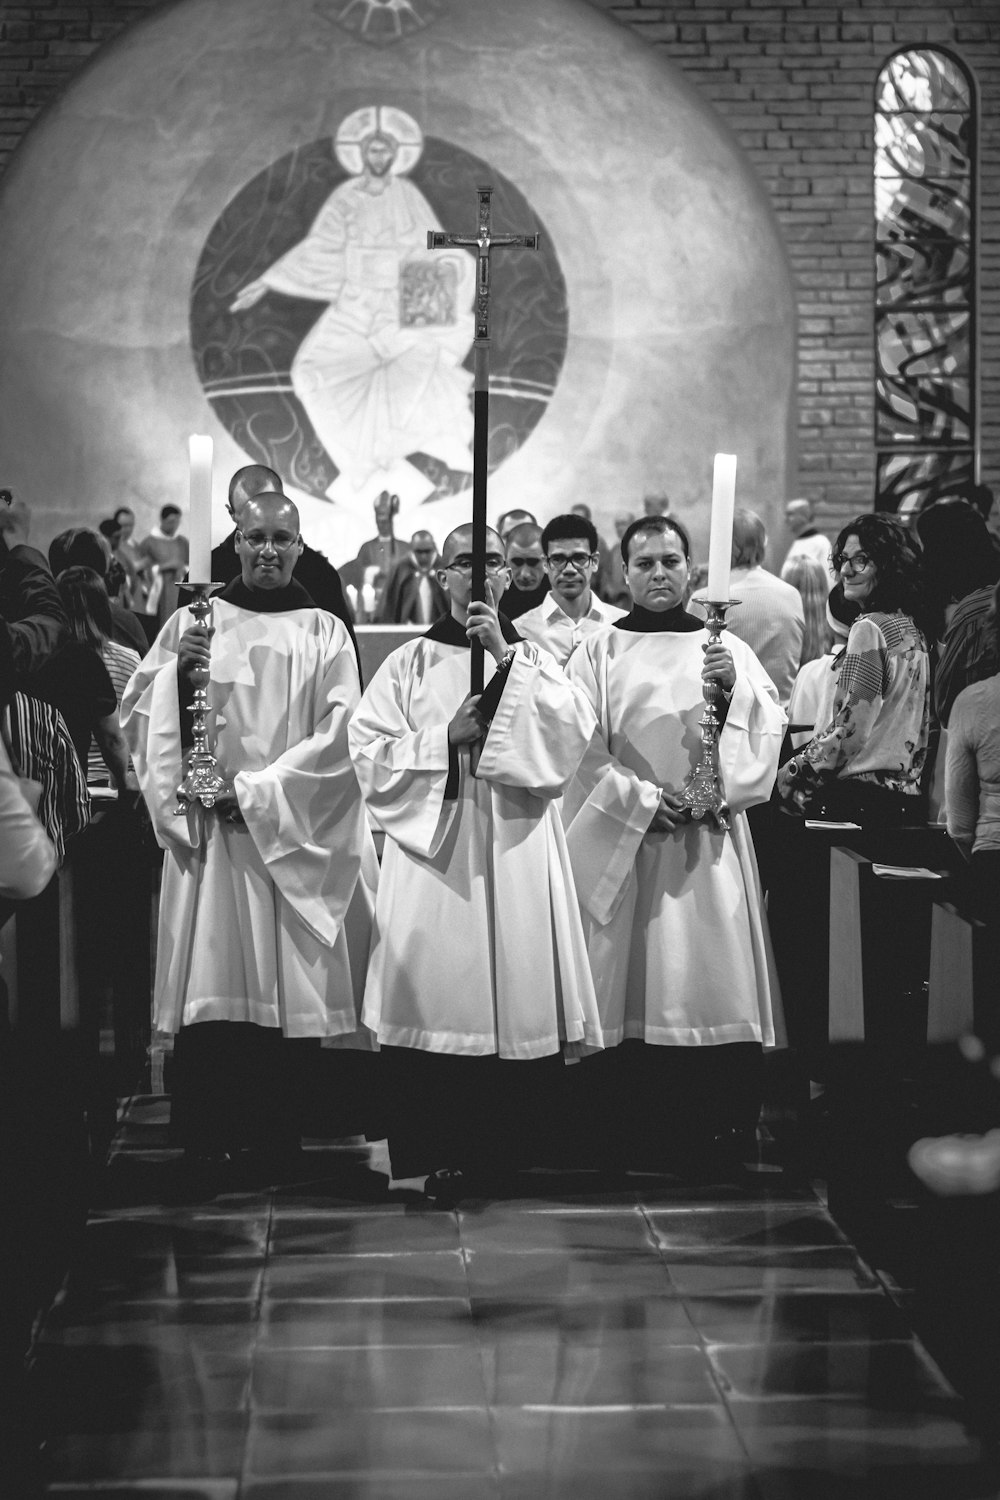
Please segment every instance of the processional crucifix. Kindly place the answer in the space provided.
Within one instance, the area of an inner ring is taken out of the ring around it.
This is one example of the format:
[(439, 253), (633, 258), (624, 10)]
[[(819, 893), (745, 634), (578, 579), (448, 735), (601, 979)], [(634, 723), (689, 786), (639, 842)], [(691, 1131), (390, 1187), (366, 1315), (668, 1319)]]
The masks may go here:
[[(475, 235), (464, 235), (443, 231), (428, 231), (427, 241), (428, 249), (448, 247), (475, 248), (477, 257), (477, 276), (474, 354), (474, 400), (472, 558), (471, 600), (486, 600), (487, 463), (489, 427), (489, 371), (490, 337), (489, 331), (491, 250), (501, 247), (538, 248), (539, 234), (493, 234), (491, 226), (492, 186), (478, 187), (478, 227)], [(484, 651), (480, 641), (474, 638), (471, 645), (471, 693), (482, 693), (484, 684)]]

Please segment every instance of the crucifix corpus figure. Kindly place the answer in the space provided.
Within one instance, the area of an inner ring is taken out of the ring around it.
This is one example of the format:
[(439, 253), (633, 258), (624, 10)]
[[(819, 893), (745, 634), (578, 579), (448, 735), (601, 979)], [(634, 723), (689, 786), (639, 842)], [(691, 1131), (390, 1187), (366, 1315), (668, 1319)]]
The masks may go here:
[[(486, 506), (489, 415), (490, 292), (491, 251), (499, 247), (538, 248), (539, 234), (494, 234), (491, 227), (492, 186), (478, 187), (478, 227), (473, 235), (465, 235), (443, 231), (428, 231), (427, 248), (459, 247), (475, 249), (477, 258), (476, 321), (474, 379), (472, 570), (471, 601), (480, 603), (486, 599), (486, 553), (487, 511)], [(482, 693), (484, 685), (484, 656), (482, 642), (473, 638), (471, 653), (471, 693)]]

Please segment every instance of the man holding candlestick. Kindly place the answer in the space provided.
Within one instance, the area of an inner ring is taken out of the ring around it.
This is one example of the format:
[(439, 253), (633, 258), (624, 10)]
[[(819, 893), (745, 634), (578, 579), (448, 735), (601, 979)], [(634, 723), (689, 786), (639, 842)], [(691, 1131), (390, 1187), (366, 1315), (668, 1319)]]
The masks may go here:
[[(214, 1174), (227, 1172), (236, 1151), (267, 1152), (296, 1144), (291, 1057), (282, 1037), (368, 1044), (359, 1024), (377, 872), (375, 852), (347, 748), (347, 722), (360, 697), (357, 664), (345, 626), (318, 608), (291, 576), (301, 549), (297, 508), (282, 495), (264, 493), (247, 502), (240, 513), (237, 544), (242, 573), (216, 597), (212, 631), (181, 609), (169, 620), (127, 688), (121, 715), (158, 841), (165, 850), (153, 1016), (157, 1030), (175, 1034), (173, 1124), (188, 1153)], [(195, 800), (177, 815), (177, 794), (191, 737), (190, 704), (197, 675), (208, 670), (209, 726), (225, 789), (210, 809)]]
[[(630, 614), (580, 642), (565, 670), (595, 710), (599, 729), (563, 802), (568, 844), (586, 929), (607, 1054), (586, 1061), (603, 1118), (602, 1132), (611, 1154), (634, 1165), (670, 1166), (701, 1174), (729, 1171), (759, 1111), (761, 1045), (774, 1045), (780, 1030), (778, 996), (754, 854), (744, 809), (769, 797), (775, 778), (785, 720), (772, 684), (748, 647), (727, 634), (711, 642), (703, 623), (684, 609), (691, 549), (681, 523), (659, 515), (634, 522), (621, 538), (625, 576), (633, 603)], [(690, 818), (679, 794), (698, 757), (705, 679), (722, 687), (718, 757), (721, 788), (731, 813), (731, 830)]]

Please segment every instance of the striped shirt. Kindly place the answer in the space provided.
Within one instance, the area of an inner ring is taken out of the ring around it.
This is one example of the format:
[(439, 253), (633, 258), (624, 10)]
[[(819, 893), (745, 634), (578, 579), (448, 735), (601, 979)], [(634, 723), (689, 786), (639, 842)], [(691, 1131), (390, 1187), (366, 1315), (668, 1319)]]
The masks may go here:
[[(120, 707), (124, 691), (131, 677), (140, 664), (140, 657), (137, 651), (109, 640), (103, 649), (102, 658), (107, 668)], [(87, 780), (89, 784), (108, 785), (111, 781), (111, 776), (96, 741), (92, 735), (87, 762)], [(133, 769), (129, 760), (129, 770)]]

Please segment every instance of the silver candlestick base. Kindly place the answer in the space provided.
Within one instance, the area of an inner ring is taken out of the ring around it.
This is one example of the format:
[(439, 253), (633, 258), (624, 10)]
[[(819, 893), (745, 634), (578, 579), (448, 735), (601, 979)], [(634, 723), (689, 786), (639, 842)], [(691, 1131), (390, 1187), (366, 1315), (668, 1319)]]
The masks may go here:
[[(712, 819), (719, 830), (729, 831), (731, 827), (731, 811), (724, 797), (718, 767), (718, 743), (720, 720), (717, 705), (724, 691), (718, 682), (710, 680), (703, 683), (704, 711), (701, 721), (701, 752), (699, 762), (686, 777), (681, 794), (681, 802), (691, 820)], [(706, 626), (711, 642), (717, 640), (724, 628), (726, 611), (740, 600), (705, 601), (707, 616)]]
[[(198, 802), (210, 809), (227, 785), (219, 773), (216, 760), (209, 746), (207, 726), (209, 670), (205, 669), (192, 675), (194, 686), (193, 700), (190, 706), (193, 717), (193, 743), (186, 759), (186, 773), (177, 791), (178, 807), (174, 815), (183, 816), (194, 803)], [(188, 606), (198, 624), (208, 623), (213, 611), (212, 595), (224, 586), (220, 583), (189, 582), (185, 587), (193, 595)]]

